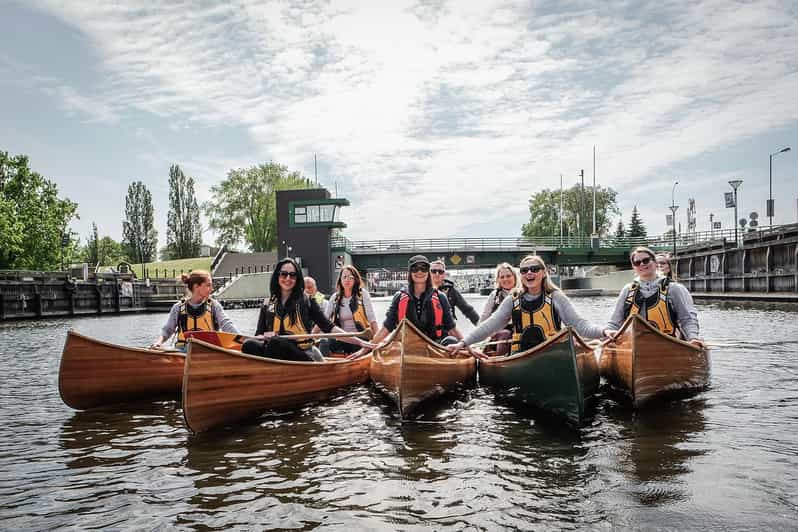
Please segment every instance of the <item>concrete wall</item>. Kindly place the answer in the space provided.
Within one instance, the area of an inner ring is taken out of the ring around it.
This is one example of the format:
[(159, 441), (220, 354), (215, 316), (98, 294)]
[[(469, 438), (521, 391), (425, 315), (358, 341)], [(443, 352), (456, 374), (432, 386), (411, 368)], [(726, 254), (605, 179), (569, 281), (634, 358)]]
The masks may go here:
[(213, 297), (219, 300), (234, 300), (253, 299), (260, 298), (264, 299), (269, 297), (269, 285), (272, 272), (264, 272), (262, 273), (244, 274), (236, 278), (218, 294)]

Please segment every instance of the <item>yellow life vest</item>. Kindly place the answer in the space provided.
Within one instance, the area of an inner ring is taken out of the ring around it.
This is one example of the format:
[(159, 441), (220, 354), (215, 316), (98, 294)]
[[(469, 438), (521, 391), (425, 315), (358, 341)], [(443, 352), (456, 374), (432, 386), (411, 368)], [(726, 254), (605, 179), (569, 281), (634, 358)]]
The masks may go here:
[(541, 297), (531, 303), (525, 303), (522, 298), (524, 291), (515, 290), (512, 295), (513, 299), (512, 322), (513, 327), (512, 348), (513, 353), (527, 350), (557, 334), (561, 327), (561, 321), (553, 306), (550, 292), (544, 292)]
[[(359, 292), (355, 298), (354, 294), (350, 301), (349, 307), (352, 312), (353, 320), (358, 331), (370, 330), (370, 325), (363, 302), (362, 292)], [(337, 296), (331, 296), (330, 301), (335, 303), (333, 311), (333, 324), (341, 328), (339, 312), (340, 310), (340, 301)], [(356, 308), (353, 309), (354, 304), (356, 304)], [(368, 334), (366, 337), (370, 337)]]
[(667, 296), (670, 282), (669, 278), (663, 278), (659, 280), (659, 287), (658, 291), (648, 297), (644, 297), (640, 291), (640, 284), (636, 281), (631, 284), (625, 303), (624, 318), (633, 315), (641, 313), (641, 308), (645, 308), (645, 313), (642, 317), (662, 332), (672, 336), (676, 336), (677, 327), (676, 325), (677, 321), (675, 313)]
[(183, 348), (186, 343), (185, 333), (189, 331), (214, 331), (218, 330), (218, 326), (212, 314), (213, 300), (209, 298), (196, 310), (188, 304), (188, 299), (182, 299), (178, 316), (178, 330), (177, 339), (175, 343), (175, 348)]
[[(281, 336), (288, 335), (300, 335), (309, 334), (311, 328), (306, 326), (301, 307), (303, 305), (308, 305), (308, 300), (307, 296), (303, 296), (297, 304), (295, 308), (293, 323), (292, 325), (290, 315), (287, 313), (280, 317), (276, 311), (276, 305), (277, 301), (276, 297), (272, 297), (269, 302), (267, 310), (272, 316), (272, 331)], [(313, 344), (313, 339), (295, 341), (298, 347), (303, 350), (309, 349)]]

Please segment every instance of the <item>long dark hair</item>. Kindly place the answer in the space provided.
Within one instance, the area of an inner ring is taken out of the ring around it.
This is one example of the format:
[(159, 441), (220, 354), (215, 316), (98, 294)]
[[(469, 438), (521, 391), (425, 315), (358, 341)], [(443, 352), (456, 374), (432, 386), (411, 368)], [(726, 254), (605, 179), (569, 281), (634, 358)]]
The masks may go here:
[(352, 298), (350, 301), (350, 309), (353, 305), (356, 310), (357, 306), (357, 297), (361, 295), (362, 278), (357, 269), (351, 265), (344, 265), (340, 271), (336, 285), (337, 291), (336, 307), (337, 307), (335, 314), (338, 314), (338, 311), (343, 305), (342, 301), (345, 296), (341, 278), (345, 271), (349, 271), (354, 278), (354, 282), (352, 290)]
[[(413, 295), (414, 293), (414, 285), (412, 277), (411, 267), (408, 267), (408, 294)], [(432, 288), (431, 274), (428, 268), (427, 272), (427, 276), (425, 289), (425, 293), (431, 290)], [(427, 263), (428, 267), (430, 266), (430, 263)]]
[(304, 295), (304, 280), (301, 268), (293, 258), (283, 258), (276, 264), (270, 280), (270, 301), (278, 302), (281, 301), (281, 289), (279, 283), (279, 274), (284, 264), (290, 264), (294, 266), (296, 273), (296, 283), (288, 299), (285, 304), (285, 309), (289, 316), (292, 326), (295, 322), (295, 308)]

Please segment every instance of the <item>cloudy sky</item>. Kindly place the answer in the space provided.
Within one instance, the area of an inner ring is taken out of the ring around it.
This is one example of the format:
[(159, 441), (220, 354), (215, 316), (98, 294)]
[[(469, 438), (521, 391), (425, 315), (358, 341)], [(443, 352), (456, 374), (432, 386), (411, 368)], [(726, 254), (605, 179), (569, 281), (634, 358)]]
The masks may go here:
[(160, 246), (165, 244), (169, 164), (176, 163), (197, 180), (199, 200), (232, 169), (275, 160), (312, 178), (317, 153), (319, 182), (352, 202), (342, 213), (352, 239), (466, 236), (517, 236), (528, 217), (527, 198), (542, 188), (573, 184), (583, 167), (589, 185), (593, 176), (592, 149), (597, 148), (596, 182), (617, 189), (625, 222), (637, 204), (651, 233), (663, 232), (674, 181), (682, 226), (688, 198), (696, 198), (698, 230), (708, 230), (710, 212), (730, 228), (734, 212), (722, 207), (728, 179), (741, 178), (740, 211), (765, 213), (769, 154), (789, 145), (794, 151), (774, 157), (775, 223), (795, 222), (798, 187), (798, 4), (790, 1), (634, 2), (418, 2), (389, 1), (271, 2), (262, 1), (190, 2), (0, 0), (0, 150), (29, 155), (32, 167), (57, 183), (63, 195), (79, 203), (80, 219), (71, 226), (85, 238), (94, 220), (102, 233), (120, 239), (125, 193), (130, 182), (141, 179), (154, 194)]

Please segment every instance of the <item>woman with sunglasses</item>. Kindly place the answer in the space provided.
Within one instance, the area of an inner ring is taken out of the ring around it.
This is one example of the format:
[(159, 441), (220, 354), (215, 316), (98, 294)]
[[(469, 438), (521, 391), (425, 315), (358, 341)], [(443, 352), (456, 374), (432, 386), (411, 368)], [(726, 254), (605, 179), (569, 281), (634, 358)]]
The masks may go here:
[(406, 318), (418, 328), (430, 339), (443, 345), (456, 342), (462, 335), (456, 328), (449, 303), (446, 297), (433, 287), (430, 274), (430, 262), (424, 255), (417, 255), (410, 258), (408, 265), (409, 271), (408, 287), (396, 293), (387, 311), (383, 325), (373, 339), (371, 343), (378, 344), (394, 330), (402, 320)]
[[(345, 332), (327, 319), (316, 301), (305, 294), (302, 272), (297, 263), (292, 258), (284, 258), (277, 263), (270, 282), (271, 297), (265, 301), (260, 313), (255, 335), (263, 339), (248, 339), (241, 348), (244, 353), (273, 358), (298, 361), (324, 361), (323, 356), (313, 345), (313, 340), (283, 340), (280, 336), (310, 334), (315, 324), (326, 333), (332, 332), (341, 333)], [(352, 337), (341, 340), (362, 347), (372, 346), (359, 338)]]
[(512, 353), (528, 350), (558, 333), (563, 325), (573, 327), (579, 335), (585, 338), (599, 338), (603, 336), (602, 328), (580, 317), (568, 298), (549, 278), (545, 263), (541, 257), (534, 255), (528, 255), (521, 261), (519, 269), (521, 280), (521, 289), (513, 291), (511, 297), (506, 297), (492, 315), (473, 330), (467, 334), (463, 341), (448, 347), (452, 352), (464, 348), (471, 350), (469, 346), (505, 328), (509, 320), (512, 324), (512, 336), (511, 349)]
[(664, 333), (682, 338), (698, 346), (703, 346), (703, 342), (699, 337), (699, 324), (695, 307), (691, 296), (684, 286), (667, 278), (657, 276), (656, 257), (653, 251), (645, 247), (639, 247), (630, 252), (630, 260), (636, 274), (635, 280), (623, 288), (618, 298), (612, 317), (606, 326), (608, 335), (614, 334), (630, 314), (639, 314)]
[(656, 255), (656, 262), (658, 274), (662, 277), (666, 277), (671, 281), (676, 281), (675, 275), (671, 268), (670, 260), (670, 256), (666, 253), (660, 253)]
[(189, 331), (221, 331), (239, 334), (239, 331), (229, 317), (227, 317), (220, 303), (210, 297), (213, 290), (212, 275), (206, 270), (193, 270), (187, 274), (181, 274), (181, 281), (186, 285), (187, 295), (180, 301), (174, 304), (159, 337), (150, 346), (154, 348), (160, 348), (163, 342), (177, 332), (177, 338), (175, 344), (176, 349), (185, 350), (186, 342), (185, 333)]
[[(330, 298), (327, 304), (326, 313), (327, 318), (335, 325), (347, 332), (354, 332), (371, 331), (364, 336), (373, 337), (378, 331), (378, 326), (369, 293), (362, 285), (362, 279), (357, 269), (350, 265), (346, 265), (341, 268), (336, 285), (337, 290)], [(323, 354), (330, 352), (351, 354), (358, 350), (358, 346), (351, 343), (345, 343), (335, 339), (325, 339), (320, 342), (319, 348)]]
[(431, 262), (430, 267), (430, 274), (433, 287), (437, 289), (446, 296), (451, 306), (453, 319), (457, 321), (456, 308), (459, 308), (468, 319), (475, 325), (479, 322), (479, 316), (472, 306), (467, 302), (455, 287), (453, 281), (446, 279), (446, 268), (443, 261), (437, 260)]

